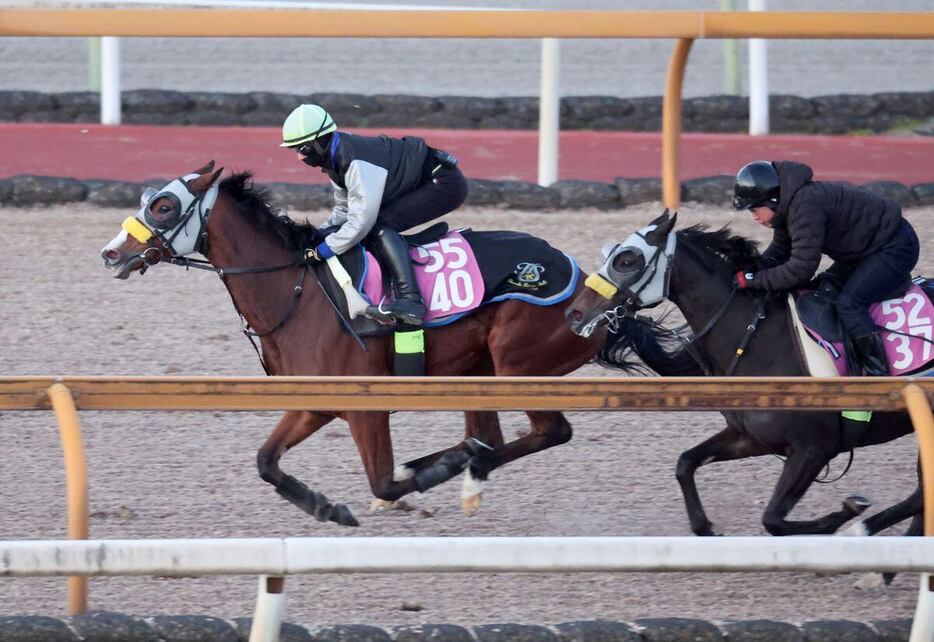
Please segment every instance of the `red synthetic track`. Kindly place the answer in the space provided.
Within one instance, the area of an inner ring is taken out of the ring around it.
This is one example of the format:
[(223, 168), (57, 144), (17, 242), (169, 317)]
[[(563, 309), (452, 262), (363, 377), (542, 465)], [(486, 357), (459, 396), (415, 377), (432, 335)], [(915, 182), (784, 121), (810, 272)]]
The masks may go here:
[[(78, 124), (0, 124), (0, 178), (21, 174), (141, 181), (152, 178), (171, 178), (190, 171), (213, 159), (230, 170), (252, 169), (259, 182), (324, 182), (323, 175), (301, 164), (294, 154), (278, 147), (279, 128), (122, 126)], [(909, 185), (934, 181), (934, 138), (781, 135), (756, 137), (739, 134), (683, 134), (681, 167), (682, 179), (733, 173), (746, 162), (757, 159), (791, 159), (811, 164), (818, 179), (851, 181), (857, 185), (875, 180), (893, 180)], [(656, 177), (661, 175), (661, 135), (657, 133), (634, 133), (574, 131), (560, 134), (560, 178), (609, 182), (618, 177)], [(389, 135), (413, 134), (425, 137), (433, 146), (446, 149), (459, 157), (467, 177), (535, 182), (537, 171), (537, 131), (420, 130), (384, 130), (380, 131)], [(353, 130), (366, 134), (378, 133), (374, 130)]]

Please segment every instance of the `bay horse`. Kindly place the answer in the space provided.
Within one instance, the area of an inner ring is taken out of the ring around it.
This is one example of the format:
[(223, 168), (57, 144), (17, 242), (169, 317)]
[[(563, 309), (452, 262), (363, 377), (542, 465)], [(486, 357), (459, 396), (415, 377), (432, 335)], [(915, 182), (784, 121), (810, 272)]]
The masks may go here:
[[(160, 194), (144, 194), (138, 218), (128, 217), (121, 232), (101, 251), (105, 264), (120, 280), (162, 261), (196, 266), (186, 255), (198, 252), (207, 258), (208, 267), (219, 274), (238, 312), (259, 339), (265, 368), (270, 375), (384, 376), (392, 374), (392, 335), (366, 338), (369, 350), (365, 352), (345, 330), (321, 287), (304, 286), (327, 267), (307, 262), (305, 251), (324, 240), (321, 231), (310, 225), (297, 223), (273, 210), (267, 190), (253, 184), (250, 172), (231, 175), (218, 183), (222, 170), (213, 171), (213, 163), (167, 185)], [(259, 477), (274, 486), (278, 494), (320, 520), (355, 526), (359, 523), (347, 506), (329, 500), (279, 468), (281, 456), (337, 417), (347, 421), (375, 497), (388, 503), (414, 491), (424, 491), (466, 470), (461, 501), (468, 515), (478, 508), (487, 474), (510, 461), (569, 441), (573, 429), (560, 411), (527, 411), (532, 428), (527, 434), (505, 444), (496, 412), (465, 411), (465, 441), (394, 468), (388, 411), (288, 411), (257, 453)], [(587, 363), (604, 345), (605, 331), (583, 339), (570, 331), (559, 306), (540, 307), (512, 299), (486, 305), (461, 321), (424, 331), (427, 375), (564, 375)]]
[[(731, 234), (727, 227), (713, 232), (700, 225), (673, 232), (677, 216), (667, 212), (619, 244), (608, 243), (604, 250), (604, 264), (565, 312), (572, 329), (582, 336), (590, 336), (599, 327), (610, 326), (621, 338), (603, 365), (625, 364), (617, 353), (629, 345), (650, 368), (662, 375), (808, 376), (796, 357), (798, 349), (789, 330), (791, 326), (785, 294), (777, 297), (732, 289), (730, 280), (737, 271), (754, 269), (758, 256), (757, 243)], [(771, 454), (786, 457), (782, 472), (763, 516), (763, 526), (772, 535), (830, 534), (867, 509), (870, 503), (857, 495), (845, 499), (842, 509), (813, 520), (790, 521), (787, 516), (831, 459), (854, 448), (884, 443), (913, 432), (906, 412), (874, 412), (870, 422), (857, 434), (846, 433), (839, 412), (722, 412), (727, 424), (719, 433), (680, 455), (675, 469), (693, 533), (704, 536), (717, 534), (704, 509), (695, 484), (695, 470), (706, 464)], [(857, 524), (854, 533), (871, 535), (913, 516), (908, 535), (923, 534), (921, 483), (908, 499)], [(671, 331), (633, 315), (637, 311), (657, 304), (667, 298), (681, 310), (694, 335), (691, 340), (671, 337)]]

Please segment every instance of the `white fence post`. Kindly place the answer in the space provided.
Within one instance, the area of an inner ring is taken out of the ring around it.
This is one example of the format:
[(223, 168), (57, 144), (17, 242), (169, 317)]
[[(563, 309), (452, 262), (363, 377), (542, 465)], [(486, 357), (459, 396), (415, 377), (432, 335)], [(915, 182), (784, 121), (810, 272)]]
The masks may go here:
[(119, 38), (110, 36), (101, 37), (101, 123), (107, 125), (117, 125), (121, 123), (121, 110), (120, 55)]
[(538, 164), (538, 185), (547, 186), (557, 181), (558, 171), (558, 163), (560, 118), (559, 83), (560, 55), (559, 39), (545, 38), (542, 42), (539, 133)]
[[(749, 107), (749, 134), (754, 135), (765, 135), (769, 133), (769, 99), (767, 65), (767, 40), (758, 38), (750, 38), (749, 43), (749, 90), (750, 94)], [(765, 0), (749, 0), (748, 7), (750, 11), (765, 11)]]
[(249, 638), (249, 642), (279, 642), (284, 609), (284, 577), (261, 575), (259, 581), (257, 600)]

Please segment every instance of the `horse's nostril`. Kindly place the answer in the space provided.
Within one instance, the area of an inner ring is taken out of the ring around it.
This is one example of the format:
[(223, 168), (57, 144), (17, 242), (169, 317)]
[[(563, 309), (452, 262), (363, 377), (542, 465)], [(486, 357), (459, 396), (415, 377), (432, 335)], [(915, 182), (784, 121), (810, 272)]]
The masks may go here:
[(113, 249), (107, 249), (102, 251), (102, 256), (105, 260), (109, 262), (113, 262), (117, 261), (120, 257), (120, 253)]
[(568, 312), (568, 319), (574, 322), (579, 322), (583, 316), (580, 310), (573, 309)]

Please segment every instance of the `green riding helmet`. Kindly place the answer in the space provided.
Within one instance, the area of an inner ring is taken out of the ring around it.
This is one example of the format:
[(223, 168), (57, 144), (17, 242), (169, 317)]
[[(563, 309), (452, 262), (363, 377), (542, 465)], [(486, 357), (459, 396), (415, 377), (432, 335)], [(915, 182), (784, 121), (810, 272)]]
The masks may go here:
[(337, 129), (335, 122), (328, 112), (320, 106), (313, 104), (303, 104), (293, 110), (284, 122), (282, 129), (282, 141), (281, 147), (294, 147), (314, 140)]

